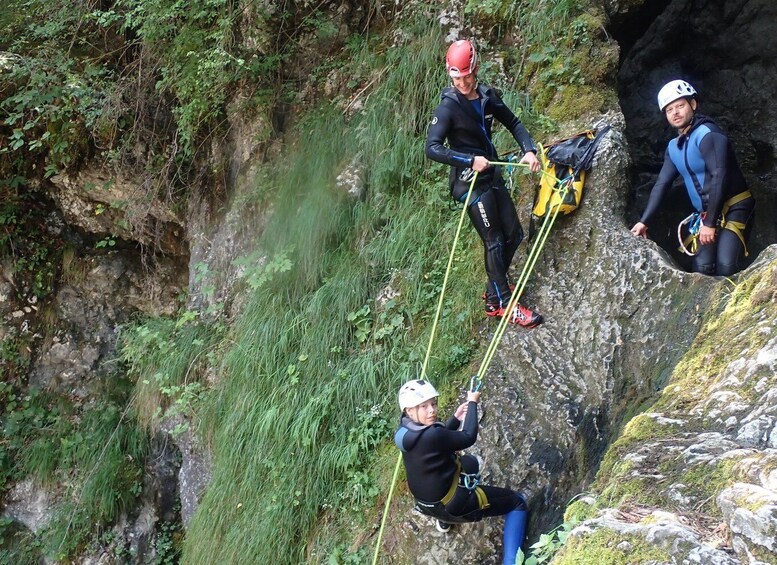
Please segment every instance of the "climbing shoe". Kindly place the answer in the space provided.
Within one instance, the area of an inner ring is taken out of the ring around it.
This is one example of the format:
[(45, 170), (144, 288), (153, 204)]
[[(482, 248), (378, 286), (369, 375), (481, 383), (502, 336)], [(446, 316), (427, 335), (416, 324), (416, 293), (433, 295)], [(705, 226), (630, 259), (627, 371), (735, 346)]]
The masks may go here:
[(436, 518), (435, 523), (436, 529), (440, 532), (445, 533), (449, 532), (451, 528), (451, 524), (446, 522), (444, 522)]
[(519, 304), (515, 305), (511, 312), (508, 312), (507, 309), (496, 304), (487, 303), (485, 308), (487, 316), (498, 317), (509, 316), (508, 321), (526, 328), (532, 328), (537, 326), (543, 322), (543, 317), (538, 313)]

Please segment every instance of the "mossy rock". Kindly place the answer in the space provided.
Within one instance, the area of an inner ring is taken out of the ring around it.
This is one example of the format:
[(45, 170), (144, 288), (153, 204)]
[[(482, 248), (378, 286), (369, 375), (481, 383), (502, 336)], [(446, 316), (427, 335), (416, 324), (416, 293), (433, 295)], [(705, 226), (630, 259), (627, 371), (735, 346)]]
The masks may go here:
[(622, 565), (626, 563), (633, 565), (661, 562), (671, 562), (671, 556), (665, 551), (647, 543), (645, 539), (635, 535), (623, 535), (608, 529), (599, 529), (588, 535), (577, 535), (569, 537), (566, 544), (553, 560), (554, 565)]

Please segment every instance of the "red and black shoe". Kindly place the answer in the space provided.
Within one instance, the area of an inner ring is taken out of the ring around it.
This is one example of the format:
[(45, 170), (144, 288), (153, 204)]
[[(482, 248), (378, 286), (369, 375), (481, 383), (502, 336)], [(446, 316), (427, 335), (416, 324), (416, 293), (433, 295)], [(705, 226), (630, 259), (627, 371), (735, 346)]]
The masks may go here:
[(524, 307), (519, 303), (515, 305), (511, 312), (507, 312), (507, 309), (496, 304), (491, 304), (487, 303), (485, 308), (487, 316), (496, 317), (503, 317), (507, 315), (509, 323), (515, 324), (527, 328), (533, 328), (541, 324), (544, 321), (542, 315), (528, 308)]

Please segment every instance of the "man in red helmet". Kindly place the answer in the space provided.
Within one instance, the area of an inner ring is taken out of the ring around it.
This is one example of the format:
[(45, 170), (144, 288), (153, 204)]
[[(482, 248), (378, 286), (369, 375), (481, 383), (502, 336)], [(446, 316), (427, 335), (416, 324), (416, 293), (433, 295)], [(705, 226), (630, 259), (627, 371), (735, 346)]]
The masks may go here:
[(521, 122), (505, 104), (495, 89), (478, 83), (477, 76), (478, 64), (475, 46), (469, 40), (458, 40), (450, 46), (446, 55), (446, 68), (454, 84), (444, 89), (428, 130), (425, 151), (428, 158), (451, 166), (450, 187), (453, 198), (464, 203), (474, 172), (478, 175), (469, 204), (468, 215), (483, 242), (485, 250), (485, 267), (488, 278), (485, 295), (487, 316), (509, 316), (509, 322), (530, 328), (543, 322), (542, 315), (518, 304), (509, 312), (507, 307), (511, 297), (511, 289), (508, 279), (508, 271), (515, 252), (524, 235), (513, 201), (506, 187), (499, 167), (491, 166), (490, 161), (500, 160), (491, 139), (494, 117), (503, 124), (518, 142), (524, 153), (520, 162), (527, 164), (532, 172), (538, 172), (541, 168), (531, 136)]

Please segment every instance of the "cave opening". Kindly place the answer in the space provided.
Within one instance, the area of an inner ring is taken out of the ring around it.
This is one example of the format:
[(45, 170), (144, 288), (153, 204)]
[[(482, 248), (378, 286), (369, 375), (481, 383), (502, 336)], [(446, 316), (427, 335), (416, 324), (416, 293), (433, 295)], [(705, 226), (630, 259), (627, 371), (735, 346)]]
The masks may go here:
[[(662, 164), (667, 144), (676, 134), (657, 107), (656, 94), (665, 83), (680, 78), (689, 81), (699, 93), (699, 112), (711, 118), (729, 135), (749, 188), (756, 200), (756, 211), (745, 266), (749, 265), (765, 247), (777, 240), (777, 224), (774, 220), (777, 199), (775, 149), (777, 145), (777, 108), (772, 100), (777, 84), (777, 44), (773, 37), (777, 24), (777, 4), (770, 0), (661, 0), (631, 7), (612, 16), (608, 30), (619, 44), (621, 51), (618, 79), (620, 104), (626, 120), (625, 132), (631, 159), (631, 187), (625, 220), (629, 228), (638, 221)], [(693, 210), (682, 182), (678, 180), (663, 204), (658, 218), (650, 224), (649, 237), (665, 249), (679, 268), (690, 270), (690, 258), (678, 251), (677, 224)]]

